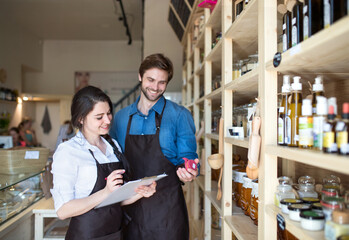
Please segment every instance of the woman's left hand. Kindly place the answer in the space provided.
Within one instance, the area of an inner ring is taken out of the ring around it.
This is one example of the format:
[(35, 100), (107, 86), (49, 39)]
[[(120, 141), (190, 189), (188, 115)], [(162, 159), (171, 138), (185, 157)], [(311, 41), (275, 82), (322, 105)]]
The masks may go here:
[(156, 182), (151, 183), (153, 184), (147, 186), (143, 185), (144, 186), (139, 186), (135, 191), (142, 196), (147, 198), (153, 195), (156, 191), (156, 184), (157, 186)]

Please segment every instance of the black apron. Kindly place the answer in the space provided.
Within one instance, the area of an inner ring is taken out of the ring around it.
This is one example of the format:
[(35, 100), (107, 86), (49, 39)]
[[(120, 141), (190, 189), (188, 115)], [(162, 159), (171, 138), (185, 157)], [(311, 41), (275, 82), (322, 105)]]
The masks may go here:
[(156, 193), (152, 196), (148, 198), (142, 198), (133, 204), (123, 207), (132, 220), (124, 230), (124, 239), (127, 240), (185, 240), (189, 239), (189, 225), (186, 205), (180, 181), (176, 173), (176, 168), (164, 155), (161, 150), (159, 139), (159, 135), (162, 117), (166, 104), (166, 100), (161, 115), (156, 112), (156, 133), (153, 135), (129, 135), (133, 115), (130, 116), (127, 128), (127, 132), (125, 142), (125, 155), (132, 167), (135, 179), (151, 176), (163, 173), (169, 174), (166, 178), (162, 179), (157, 182)]
[[(84, 214), (78, 216), (72, 217), (69, 226), (65, 239), (69, 240), (73, 239), (80, 240), (90, 239), (97, 240), (123, 240), (122, 235), (121, 228), (122, 224), (123, 214), (120, 203), (118, 203), (111, 205), (107, 206), (96, 209), (92, 209)], [(90, 195), (102, 189), (106, 186), (106, 182), (105, 178), (113, 171), (117, 169), (123, 169), (123, 166), (119, 158), (119, 162), (115, 162), (100, 164), (99, 163), (94, 156), (93, 152), (89, 150), (95, 160), (97, 168), (97, 179), (93, 189)], [(115, 147), (114, 150), (115, 153)]]

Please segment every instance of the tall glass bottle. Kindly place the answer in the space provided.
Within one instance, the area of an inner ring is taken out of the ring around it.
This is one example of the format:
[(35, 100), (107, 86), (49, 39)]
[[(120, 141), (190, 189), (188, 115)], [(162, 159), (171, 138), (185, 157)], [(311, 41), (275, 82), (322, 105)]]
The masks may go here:
[(304, 40), (305, 40), (313, 35), (323, 28), (323, 0), (304, 0), (303, 13), (303, 36)]
[(292, 34), (291, 28), (292, 30), (292, 23), (291, 25), (292, 19), (292, 13), (289, 11), (288, 11), (284, 14), (283, 19), (283, 27), (282, 25), (283, 31), (283, 52), (287, 51), (288, 49), (292, 47), (292, 38), (291, 40), (292, 35), (291, 32)]
[(323, 148), (323, 152), (328, 153), (337, 153), (338, 151), (338, 147), (337, 149), (335, 130), (336, 122), (335, 120), (336, 116), (335, 112), (336, 106), (333, 105), (333, 103), (329, 103), (328, 101), (328, 110), (327, 121), (324, 127), (324, 131)]
[(292, 47), (298, 44), (302, 41), (303, 41), (303, 3), (298, 0), (296, 0), (296, 2), (292, 10)]
[(325, 97), (321, 96), (317, 96), (316, 113), (313, 117), (313, 131), (314, 149), (318, 150), (322, 150), (323, 148), (323, 136), (324, 126), (326, 122), (327, 108), (327, 100)]
[(299, 147), (302, 148), (309, 148), (313, 147), (313, 122), (312, 109), (311, 100), (309, 99), (303, 99), (302, 106), (302, 115), (299, 119)]
[(288, 99), (290, 95), (291, 92), (290, 77), (289, 75), (284, 75), (283, 78), (282, 95), (281, 106), (279, 107), (278, 118), (278, 144), (281, 145), (286, 145), (289, 143), (289, 139), (286, 134), (287, 130), (286, 129), (286, 115), (288, 111), (289, 107)]
[(294, 81), (291, 86), (292, 87), (291, 102), (288, 115), (287, 122), (287, 130), (290, 131), (290, 142), (287, 146), (298, 147), (299, 143), (299, 126), (298, 128), (299, 120), (300, 115), (301, 117), (302, 96), (302, 85), (300, 82), (301, 77), (297, 76), (296, 75), (293, 79)]
[(323, 0), (324, 10), (323, 16), (324, 22), (324, 28), (327, 28), (336, 21), (345, 15), (345, 11), (344, 8), (345, 4), (346, 3), (342, 2), (346, 0)]
[(316, 114), (316, 107), (317, 101), (316, 97), (319, 96), (324, 96), (324, 91), (323, 80), (322, 76), (318, 76), (315, 78), (315, 82), (312, 87), (313, 92), (312, 95), (312, 110), (313, 114)]
[(344, 155), (349, 155), (349, 132), (348, 134), (349, 128), (349, 103), (347, 102), (348, 103), (343, 103), (342, 112), (342, 120), (338, 122), (337, 121), (336, 130), (336, 137), (338, 150), (339, 154)]

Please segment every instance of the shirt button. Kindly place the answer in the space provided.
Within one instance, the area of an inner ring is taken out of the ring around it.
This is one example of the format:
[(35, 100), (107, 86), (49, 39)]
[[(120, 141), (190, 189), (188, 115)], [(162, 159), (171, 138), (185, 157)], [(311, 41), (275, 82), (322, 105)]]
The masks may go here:
[(147, 119), (147, 117), (144, 118)]
[(140, 134), (143, 135), (144, 135), (144, 133)]

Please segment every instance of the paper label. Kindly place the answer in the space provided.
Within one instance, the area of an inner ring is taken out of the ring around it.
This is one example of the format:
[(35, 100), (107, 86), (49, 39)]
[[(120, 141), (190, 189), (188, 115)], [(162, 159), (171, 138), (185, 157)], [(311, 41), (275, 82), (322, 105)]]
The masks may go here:
[(297, 28), (298, 27), (294, 26), (292, 28), (292, 46), (296, 46), (297, 44)]
[(324, 0), (324, 27), (327, 28), (330, 26), (330, 5), (329, 0)]
[(308, 117), (300, 117), (299, 120), (299, 145), (306, 146), (312, 146), (313, 144), (313, 133), (312, 135), (313, 127), (313, 119)]
[(309, 28), (308, 23), (309, 25), (308, 20), (308, 16), (305, 16), (303, 22), (303, 32), (304, 40), (308, 39), (309, 37)]
[(282, 118), (278, 118), (278, 143), (280, 144), (284, 144), (284, 122)]
[(26, 150), (24, 159), (39, 159), (40, 153), (39, 151), (27, 151)]

